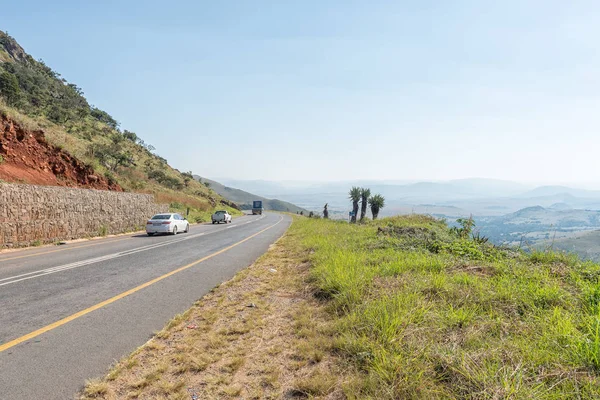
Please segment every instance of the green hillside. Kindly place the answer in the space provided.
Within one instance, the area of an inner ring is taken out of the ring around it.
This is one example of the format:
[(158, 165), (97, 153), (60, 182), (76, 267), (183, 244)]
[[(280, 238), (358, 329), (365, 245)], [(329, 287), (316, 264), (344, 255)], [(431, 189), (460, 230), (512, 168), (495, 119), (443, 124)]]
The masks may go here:
[(208, 183), (209, 187), (217, 193), (225, 198), (238, 204), (242, 210), (250, 210), (252, 207), (252, 202), (255, 200), (262, 200), (265, 210), (288, 212), (296, 213), (301, 212), (307, 213), (308, 211), (291, 203), (280, 200), (261, 197), (245, 191), (225, 186), (218, 182), (195, 175), (194, 178), (204, 183)]
[(572, 237), (559, 239), (546, 243), (545, 246), (552, 246), (552, 248), (563, 251), (574, 253), (584, 259), (600, 262), (600, 230), (595, 230), (595, 231), (579, 233)]
[[(311, 337), (307, 347), (326, 352), (339, 358), (340, 370), (348, 372), (341, 386), (349, 399), (538, 399), (600, 398), (600, 287), (598, 283), (600, 265), (581, 261), (575, 256), (549, 252), (526, 253), (499, 247), (449, 228), (442, 222), (426, 216), (414, 215), (384, 219), (361, 225), (348, 224), (320, 219), (297, 218), (288, 233), (304, 248), (306, 260), (311, 264), (310, 281), (333, 322), (325, 326), (310, 324), (311, 332), (323, 332)], [(309, 388), (321, 387), (318, 376), (303, 385)], [(330, 384), (320, 394), (327, 394), (334, 385)]]
[(210, 213), (216, 208), (226, 208), (235, 213), (237, 206), (223, 198), (215, 192), (193, 179), (191, 172), (181, 172), (171, 167), (166, 160), (155, 152), (155, 148), (135, 133), (121, 127), (117, 120), (108, 113), (89, 104), (81, 88), (67, 81), (43, 62), (28, 55), (15, 39), (0, 31), (0, 113), (31, 131), (42, 130), (50, 143), (66, 151), (92, 168), (95, 172), (120, 185), (124, 190), (154, 194), (158, 202), (171, 204), (172, 210), (185, 211), (190, 208), (192, 218), (199, 220), (208, 220)]

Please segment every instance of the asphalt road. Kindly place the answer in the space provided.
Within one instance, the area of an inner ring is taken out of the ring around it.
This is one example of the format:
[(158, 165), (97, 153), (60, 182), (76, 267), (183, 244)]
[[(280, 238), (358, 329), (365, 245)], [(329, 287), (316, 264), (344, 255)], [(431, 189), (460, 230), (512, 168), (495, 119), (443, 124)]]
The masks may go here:
[(211, 289), (250, 264), (284, 233), (292, 220), (286, 216), (267, 213), (262, 216), (243, 216), (226, 225), (193, 225), (189, 233), (170, 236), (133, 235), (15, 252), (0, 253), (0, 400), (73, 399), (87, 379), (104, 375), (112, 363), (140, 346), (177, 314), (183, 312)]

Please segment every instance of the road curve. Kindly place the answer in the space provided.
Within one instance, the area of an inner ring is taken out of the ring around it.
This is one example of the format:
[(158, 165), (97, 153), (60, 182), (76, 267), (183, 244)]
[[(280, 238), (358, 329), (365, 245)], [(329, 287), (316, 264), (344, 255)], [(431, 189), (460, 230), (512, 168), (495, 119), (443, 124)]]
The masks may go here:
[(156, 236), (136, 235), (0, 254), (0, 399), (72, 399), (87, 379), (103, 375), (111, 364), (143, 344), (175, 315), (184, 311), (211, 289), (250, 264), (284, 233), (291, 221), (289, 216), (267, 213), (262, 216), (243, 216), (226, 225), (194, 225), (189, 233), (172, 236)]

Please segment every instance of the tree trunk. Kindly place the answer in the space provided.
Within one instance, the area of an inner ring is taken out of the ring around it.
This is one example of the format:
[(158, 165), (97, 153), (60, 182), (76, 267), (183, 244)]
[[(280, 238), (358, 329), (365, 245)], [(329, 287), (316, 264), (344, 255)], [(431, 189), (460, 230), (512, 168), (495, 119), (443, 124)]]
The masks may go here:
[(354, 201), (353, 204), (353, 215), (351, 219), (351, 223), (356, 223), (358, 211), (359, 209), (358, 201)]
[(366, 215), (367, 209), (367, 200), (363, 198), (362, 200), (361, 207), (361, 212), (360, 221), (363, 221)]
[(373, 220), (376, 220), (378, 216), (379, 210), (378, 208), (372, 207), (371, 209)]

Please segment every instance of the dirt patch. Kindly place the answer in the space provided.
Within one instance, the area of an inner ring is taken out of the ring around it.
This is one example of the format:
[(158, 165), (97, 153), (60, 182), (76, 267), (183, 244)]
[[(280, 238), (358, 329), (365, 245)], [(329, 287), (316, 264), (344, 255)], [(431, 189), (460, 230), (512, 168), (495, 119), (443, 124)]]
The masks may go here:
[(104, 177), (96, 174), (92, 168), (86, 165), (63, 150), (52, 145), (47, 142), (43, 131), (28, 131), (5, 116), (0, 116), (0, 179), (8, 182), (32, 184), (55, 186), (63, 186), (87, 188), (106, 190), (123, 191), (118, 184), (110, 182)]
[(454, 266), (451, 270), (457, 272), (466, 272), (466, 273), (482, 277), (488, 277), (495, 276), (496, 272), (495, 268), (491, 265), (484, 265), (464, 263), (459, 264)]
[(433, 240), (437, 238), (435, 232), (430, 229), (423, 227), (410, 227), (388, 226), (386, 227), (378, 227), (377, 233), (381, 235), (395, 236), (399, 237), (410, 238), (414, 238), (424, 240)]

